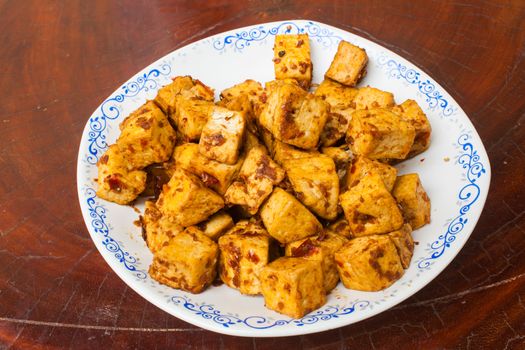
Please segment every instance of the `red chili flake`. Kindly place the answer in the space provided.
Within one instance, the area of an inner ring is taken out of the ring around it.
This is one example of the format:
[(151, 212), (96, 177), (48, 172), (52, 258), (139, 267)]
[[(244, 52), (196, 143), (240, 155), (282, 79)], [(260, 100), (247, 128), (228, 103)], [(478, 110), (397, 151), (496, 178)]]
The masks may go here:
[(299, 48), (304, 44), (304, 40), (303, 39), (299, 39), (301, 40), (298, 40), (296, 47)]
[(258, 263), (260, 260), (260, 258), (251, 250), (250, 249), (247, 255), (248, 260), (252, 261), (254, 263)]
[(137, 125), (144, 129), (145, 130), (147, 130), (151, 128), (151, 124), (150, 120), (142, 117), (137, 120)]
[(299, 71), (301, 74), (305, 74), (305, 73), (309, 67), (309, 64), (305, 62), (299, 62), (299, 66), (301, 67)]
[(270, 159), (267, 155), (263, 155), (261, 159), (261, 162), (256, 170), (256, 178), (259, 178), (266, 177), (270, 179), (275, 181), (277, 177), (276, 171), (275, 168), (270, 165)]
[(201, 179), (205, 185), (209, 187), (212, 186), (217, 185), (219, 184), (219, 180), (213, 176), (205, 172), (204, 171), (201, 175)]
[(278, 56), (281, 57), (282, 57), (287, 53), (283, 50), (282, 50), (278, 52)]
[(306, 239), (302, 244), (297, 247), (293, 248), (291, 252), (293, 257), (299, 257), (310, 256), (317, 252), (318, 251), (318, 247), (314, 245), (312, 241), (310, 239)]
[(275, 64), (279, 64), (281, 61), (281, 59), (279, 58), (275, 58), (272, 60)]
[(107, 164), (108, 160), (109, 160), (109, 156), (107, 155), (103, 155), (100, 159), (100, 163), (103, 164)]
[(223, 135), (219, 134), (212, 134), (214, 135), (207, 136), (204, 141), (208, 144), (214, 146), (219, 146), (225, 143), (226, 141), (226, 140)]
[(109, 177), (106, 178), (111, 191), (112, 190), (117, 192), (121, 192), (121, 191), (125, 186), (120, 180), (118, 175), (113, 175), (115, 174), (107, 176)]

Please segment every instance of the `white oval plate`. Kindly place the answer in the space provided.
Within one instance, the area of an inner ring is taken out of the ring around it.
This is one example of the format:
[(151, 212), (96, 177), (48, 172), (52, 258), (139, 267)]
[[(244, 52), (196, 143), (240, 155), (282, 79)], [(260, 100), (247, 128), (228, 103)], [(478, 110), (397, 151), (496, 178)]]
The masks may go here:
[[(96, 109), (85, 126), (78, 155), (77, 176), (78, 193), (83, 216), (94, 243), (106, 261), (121, 279), (138, 293), (156, 306), (183, 320), (211, 331), (240, 336), (268, 337), (297, 335), (324, 331), (353, 323), (375, 315), (401, 302), (425, 286), (441, 272), (458, 253), (472, 232), (484, 206), (490, 183), (490, 165), (485, 149), (474, 127), (461, 108), (443, 88), (419, 68), (389, 50), (358, 36), (325, 24), (303, 20), (292, 20), (251, 26), (234, 30), (204, 39), (174, 51), (141, 71), (121, 86)], [(216, 92), (249, 78), (265, 82), (273, 79), (272, 49), (276, 33), (309, 33), (314, 67), (314, 82), (320, 83), (333, 57), (339, 41), (344, 39), (366, 49), (369, 56), (368, 73), (361, 85), (369, 85), (393, 92), (398, 104), (409, 98), (415, 99), (429, 117), (433, 130), (431, 147), (428, 151), (398, 166), (400, 173), (418, 172), (432, 203), (432, 223), (413, 233), (417, 243), (411, 265), (402, 278), (389, 288), (379, 292), (361, 292), (345, 289), (341, 284), (330, 294), (326, 305), (301, 319), (293, 319), (264, 308), (264, 298), (244, 296), (227, 286), (211, 287), (201, 294), (194, 295), (158, 284), (146, 273), (153, 258), (141, 236), (141, 230), (132, 223), (139, 217), (131, 207), (117, 205), (97, 198), (95, 194), (97, 171), (95, 163), (110, 143), (114, 143), (119, 133), (118, 123), (148, 99), (153, 99), (158, 89), (178, 75), (191, 75), (214, 88)]]

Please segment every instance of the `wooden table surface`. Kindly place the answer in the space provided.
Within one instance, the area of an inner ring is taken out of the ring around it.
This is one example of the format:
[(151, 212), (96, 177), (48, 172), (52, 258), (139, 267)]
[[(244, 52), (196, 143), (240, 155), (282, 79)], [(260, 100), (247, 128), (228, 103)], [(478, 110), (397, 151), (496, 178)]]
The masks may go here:
[[(0, 348), (198, 348), (273, 349), (286, 347), (374, 349), (391, 348), (458, 348), (462, 349), (525, 348), (525, 151), (525, 1), (364, 1), (357, 3), (319, 0), (309, 6), (303, 1), (182, 2), (158, 1), (50, 1), (0, 0)], [(177, 48), (204, 37), (241, 26), (289, 18), (308, 18), (336, 26), (378, 43), (414, 62), (448, 90), (470, 117), (487, 148), (492, 166), (492, 185), (484, 212), (471, 238), (449, 267), (424, 289), (400, 305), (371, 319), (333, 331), (306, 336), (270, 339), (239, 338), (211, 333), (174, 318), (141, 298), (116, 276), (98, 253), (81, 218), (76, 189), (76, 158), (82, 130), (92, 110), (124, 81), (151, 62)]]

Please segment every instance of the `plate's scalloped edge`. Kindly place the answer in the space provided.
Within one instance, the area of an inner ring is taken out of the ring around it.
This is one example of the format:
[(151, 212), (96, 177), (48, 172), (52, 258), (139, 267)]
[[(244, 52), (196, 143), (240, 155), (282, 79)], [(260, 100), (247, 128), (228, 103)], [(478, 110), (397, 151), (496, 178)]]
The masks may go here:
[(439, 108), (442, 116), (445, 117), (449, 117), (459, 110), (451, 104), (443, 95), (443, 94), (437, 87), (425, 74), (415, 69), (410, 68), (383, 53), (377, 58), (377, 63), (379, 67), (383, 68), (386, 73), (389, 77), (401, 80), (402, 79), (407, 83), (416, 86), (419, 92), (425, 96), (425, 101), (430, 109), (434, 109)]
[[(146, 68), (124, 85), (101, 104), (90, 118), (82, 139), (87, 135), (87, 148), (83, 157), (79, 157), (79, 167), (82, 162), (90, 166), (95, 165), (101, 152), (107, 148), (107, 135), (108, 121), (119, 119), (122, 109), (121, 104), (126, 100), (133, 97), (144, 97), (147, 91), (157, 89), (161, 78), (169, 76), (173, 68), (167, 62), (160, 62), (153, 68)], [(487, 157), (485, 166), (469, 135), (464, 132), (457, 141), (461, 150), (455, 162), (465, 170), (466, 184), (459, 189), (457, 197), (462, 204), (459, 210), (459, 215), (451, 219), (446, 232), (428, 247), (429, 255), (419, 260), (417, 265), (421, 272), (430, 270), (434, 262), (441, 257), (468, 223), (467, 214), (474, 205), (479, 203), (481, 189), (476, 181), (484, 174), (491, 175)], [(373, 308), (380, 303), (363, 300), (356, 300), (348, 306), (328, 305), (298, 320), (292, 319), (283, 319), (275, 320), (261, 316), (251, 316), (243, 318), (230, 314), (225, 314), (212, 305), (193, 303), (189, 297), (175, 295), (168, 298), (168, 302), (221, 327), (233, 329), (237, 324), (257, 331), (291, 324), (300, 327), (353, 314), (357, 311)], [(307, 32), (325, 47), (335, 45), (342, 39), (323, 24), (311, 21), (297, 21), (304, 23), (304, 27), (294, 21), (264, 24), (245, 29), (233, 34), (225, 33), (206, 39), (217, 51), (225, 50), (229, 47), (239, 52), (248, 47), (251, 42), (263, 40), (270, 35), (275, 35), (282, 32)], [(111, 237), (111, 230), (106, 221), (108, 210), (104, 205), (96, 201), (96, 191), (87, 184), (78, 184), (80, 201), (85, 201), (87, 215), (91, 220), (88, 226), (94, 237), (101, 236), (102, 244), (115, 260), (137, 279), (144, 280), (150, 279), (138, 260), (125, 249), (124, 245)], [(395, 58), (383, 53), (379, 62), (391, 78), (403, 79), (414, 89), (426, 96), (428, 107), (432, 109), (439, 108), (443, 117), (449, 116), (462, 109), (451, 104), (438, 89), (428, 76), (416, 69), (410, 68), (398, 62)], [(381, 301), (385, 302), (396, 294), (397, 290)], [(84, 192), (80, 191), (80, 185), (84, 185)], [(207, 329), (218, 330), (211, 326)]]
[(107, 215), (107, 209), (94, 199), (97, 198), (96, 191), (92, 188), (85, 188), (86, 203), (91, 221), (91, 228), (95, 234), (100, 235), (102, 239), (101, 242), (108, 252), (112, 254), (117, 261), (123, 265), (126, 269), (134, 274), (137, 279), (146, 279), (148, 276), (144, 270), (140, 270), (137, 266), (137, 258), (133, 256), (122, 248), (123, 245), (110, 236), (110, 229), (106, 221)]
[(269, 27), (265, 24), (252, 27), (248, 29), (239, 31), (233, 34), (227, 35), (223, 37), (219, 34), (212, 41), (213, 48), (221, 52), (223, 52), (229, 48), (232, 48), (236, 51), (241, 51), (255, 42), (264, 40), (270, 36), (274, 36), (280, 34), (308, 34), (310, 38), (315, 40), (326, 47), (330, 47), (339, 42), (342, 38), (329, 29), (316, 22), (310, 21), (306, 21), (306, 25), (302, 26), (293, 21), (284, 21)]
[(192, 313), (205, 319), (210, 320), (226, 328), (237, 325), (242, 325), (254, 329), (267, 329), (290, 324), (301, 327), (302, 326), (315, 323), (321, 320), (324, 321), (350, 314), (356, 311), (356, 309), (361, 310), (366, 308), (370, 305), (370, 301), (360, 300), (355, 300), (347, 306), (333, 305), (324, 306), (318, 310), (298, 319), (289, 318), (276, 320), (262, 316), (252, 316), (241, 318), (237, 315), (228, 313), (224, 313), (219, 310), (213, 305), (205, 303), (200, 304), (193, 302), (190, 298), (183, 296), (172, 296), (169, 301), (181, 306)]
[(478, 152), (470, 141), (472, 137), (466, 133), (459, 136), (457, 143), (462, 151), (457, 157), (456, 163), (460, 165), (466, 170), (464, 174), (467, 180), (467, 184), (460, 188), (457, 196), (460, 203), (463, 203), (459, 210), (459, 215), (451, 219), (446, 232), (438, 237), (438, 239), (431, 244), (428, 249), (430, 253), (427, 257), (421, 258), (417, 263), (418, 268), (422, 270), (430, 268), (434, 261), (443, 255), (446, 249), (450, 248), (451, 244), (456, 240), (456, 235), (460, 233), (468, 222), (467, 214), (472, 206), (479, 200), (481, 191), (479, 185), (476, 183), (479, 178), (487, 172), (480, 158)]

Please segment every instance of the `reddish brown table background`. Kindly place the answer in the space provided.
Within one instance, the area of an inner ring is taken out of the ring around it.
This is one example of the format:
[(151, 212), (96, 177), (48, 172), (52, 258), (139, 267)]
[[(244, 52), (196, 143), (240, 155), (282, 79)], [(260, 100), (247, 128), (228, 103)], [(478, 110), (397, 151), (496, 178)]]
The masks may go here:
[[(241, 6), (218, 1), (192, 5), (181, 2), (155, 1), (0, 1), (0, 348), (100, 348), (104, 347), (159, 348), (219, 348), (258, 349), (302, 346), (306, 348), (472, 348), (525, 348), (525, 128), (521, 124), (525, 122), (525, 3), (521, 1), (464, 1), (460, 2), (370, 1), (344, 4), (340, 1), (317, 1), (309, 6), (299, 1), (243, 1)], [(471, 118), (485, 144), (492, 163), (492, 184), (485, 210), (470, 240), (449, 267), (423, 290), (397, 307), (360, 323), (316, 335), (274, 339), (237, 338), (210, 333), (168, 315), (138, 296), (113, 273), (94, 247), (81, 218), (75, 186), (75, 170), (78, 145), (85, 122), (97, 105), (131, 75), (174, 49), (204, 37), (240, 26), (290, 18), (310, 18), (348, 30), (393, 50), (424, 69), (450, 92)]]

